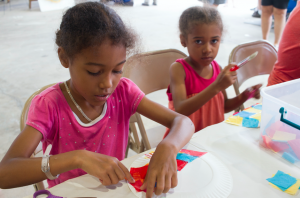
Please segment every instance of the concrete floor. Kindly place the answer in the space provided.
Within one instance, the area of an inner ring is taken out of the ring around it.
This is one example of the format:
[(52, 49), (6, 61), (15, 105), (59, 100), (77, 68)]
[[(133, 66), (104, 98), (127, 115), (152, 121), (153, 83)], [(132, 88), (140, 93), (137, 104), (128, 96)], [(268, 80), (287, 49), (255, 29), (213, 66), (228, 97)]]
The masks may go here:
[[(56, 52), (56, 47), (54, 43), (55, 30), (58, 28), (61, 21), (62, 11), (39, 12), (39, 7), (37, 2), (33, 2), (31, 11), (28, 8), (28, 0), (11, 0), (11, 4), (5, 4), (0, 1), (0, 113), (0, 117), (1, 121), (0, 126), (0, 160), (2, 159), (12, 142), (20, 132), (19, 125), (19, 119), (24, 103), (31, 94), (43, 86), (48, 84), (67, 80), (69, 77), (68, 71), (61, 66), (58, 60)], [(186, 53), (186, 49), (182, 47), (179, 41), (178, 21), (179, 17), (183, 10), (191, 6), (202, 5), (202, 3), (196, 0), (158, 0), (158, 6), (153, 6), (145, 7), (141, 6), (142, 0), (135, 0), (135, 7), (112, 6), (121, 16), (124, 20), (132, 26), (141, 36), (143, 51), (148, 51), (172, 48), (178, 49)], [(219, 64), (223, 66), (227, 65), (229, 55), (232, 49), (238, 44), (255, 40), (261, 39), (261, 31), (260, 27), (246, 23), (249, 22), (259, 22), (259, 19), (252, 19), (250, 9), (256, 6), (257, 0), (235, 0), (236, 8), (220, 6), (219, 10), (222, 14), (225, 25), (225, 31), (223, 41), (221, 45), (219, 53), (216, 59)], [(32, 186), (8, 190), (0, 190), (0, 198), (9, 197), (23, 197), (34, 192)], [(151, 99), (167, 106), (167, 98), (164, 90), (148, 95)], [(264, 83), (265, 86), (267, 81), (267, 76), (262, 76), (251, 79), (242, 85), (241, 90), (251, 85), (258, 83)], [(146, 129), (158, 125), (146, 119), (144, 119)], [(232, 86), (227, 91), (230, 98), (235, 95)], [(248, 100), (245, 106), (248, 106), (257, 102), (253, 100)], [(269, 39), (272, 43), (274, 36), (272, 31)]]

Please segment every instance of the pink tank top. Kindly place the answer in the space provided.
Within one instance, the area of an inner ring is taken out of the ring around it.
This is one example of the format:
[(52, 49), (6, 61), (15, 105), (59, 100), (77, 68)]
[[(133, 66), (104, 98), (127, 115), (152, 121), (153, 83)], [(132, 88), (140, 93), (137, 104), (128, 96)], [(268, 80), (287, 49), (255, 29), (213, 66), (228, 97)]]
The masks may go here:
[[(195, 131), (197, 132), (202, 129), (208, 126), (219, 123), (224, 121), (224, 97), (222, 92), (219, 92), (198, 110), (192, 114), (188, 116), (193, 122), (195, 126)], [(193, 68), (183, 59), (179, 59), (175, 61), (183, 65), (185, 72), (186, 77), (185, 82), (187, 97), (188, 98), (192, 97), (199, 93), (208, 87), (212, 83), (214, 82), (221, 71), (219, 66), (216, 61), (212, 61), (213, 75), (210, 79), (206, 79), (199, 76)], [(170, 91), (170, 85), (167, 91), (167, 93), (169, 100), (169, 108), (175, 111), (172, 95)], [(168, 134), (169, 130), (168, 128), (165, 136)]]

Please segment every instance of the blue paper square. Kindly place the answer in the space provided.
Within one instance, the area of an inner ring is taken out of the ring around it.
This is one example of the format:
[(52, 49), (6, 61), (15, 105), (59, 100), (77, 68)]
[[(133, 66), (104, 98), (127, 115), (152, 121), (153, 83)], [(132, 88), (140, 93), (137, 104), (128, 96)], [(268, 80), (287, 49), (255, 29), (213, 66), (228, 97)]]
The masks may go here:
[(262, 105), (256, 105), (251, 108), (254, 108), (260, 110), (262, 110)]
[(234, 115), (235, 116), (243, 117), (244, 118), (248, 118), (256, 113), (245, 112), (247, 111), (243, 111), (239, 113)]
[(270, 178), (269, 178), (266, 180), (272, 183), (278, 187), (282, 190), (284, 191), (290, 187), (297, 182), (296, 178), (293, 177), (289, 175), (282, 172), (283, 171), (278, 171), (274, 177)]
[(177, 159), (188, 162), (189, 163), (198, 158), (198, 156), (192, 156), (185, 153), (178, 153), (176, 157), (176, 159)]
[(259, 120), (252, 118), (246, 118), (248, 117), (244, 118), (242, 122), (242, 126), (250, 128), (257, 128), (259, 124)]

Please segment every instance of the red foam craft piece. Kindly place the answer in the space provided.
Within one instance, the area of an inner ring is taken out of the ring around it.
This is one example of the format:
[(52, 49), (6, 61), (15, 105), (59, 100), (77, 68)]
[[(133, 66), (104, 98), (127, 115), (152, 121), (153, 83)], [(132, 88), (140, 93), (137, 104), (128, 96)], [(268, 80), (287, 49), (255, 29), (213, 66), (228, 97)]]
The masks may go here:
[(190, 150), (182, 149), (179, 151), (193, 156), (197, 156), (200, 157), (207, 153), (208, 152), (201, 152)]
[(182, 160), (178, 160), (177, 158), (176, 162), (177, 160), (177, 170), (180, 171), (189, 163), (187, 162)]

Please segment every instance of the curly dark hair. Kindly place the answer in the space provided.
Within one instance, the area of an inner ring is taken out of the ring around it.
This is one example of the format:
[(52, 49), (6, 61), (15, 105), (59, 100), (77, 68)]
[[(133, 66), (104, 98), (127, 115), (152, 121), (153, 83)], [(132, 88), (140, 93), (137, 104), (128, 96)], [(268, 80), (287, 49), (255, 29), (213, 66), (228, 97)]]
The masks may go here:
[(179, 29), (181, 34), (186, 38), (188, 34), (195, 25), (202, 24), (217, 24), (220, 28), (221, 32), (223, 32), (223, 24), (222, 19), (220, 14), (215, 8), (211, 7), (206, 7), (194, 6), (196, 7), (191, 7), (187, 9), (181, 14), (179, 22)]
[(113, 45), (123, 44), (129, 54), (134, 48), (137, 41), (137, 36), (134, 31), (126, 26), (123, 22), (119, 15), (112, 9), (105, 5), (101, 3), (95, 2), (87, 2), (85, 3), (77, 4), (77, 5), (67, 10), (63, 16), (62, 21), (60, 25), (60, 29), (56, 33), (56, 43), (58, 47), (62, 47), (66, 51), (67, 56), (71, 58), (82, 50), (87, 48), (96, 46), (101, 45), (104, 40), (110, 39)]

